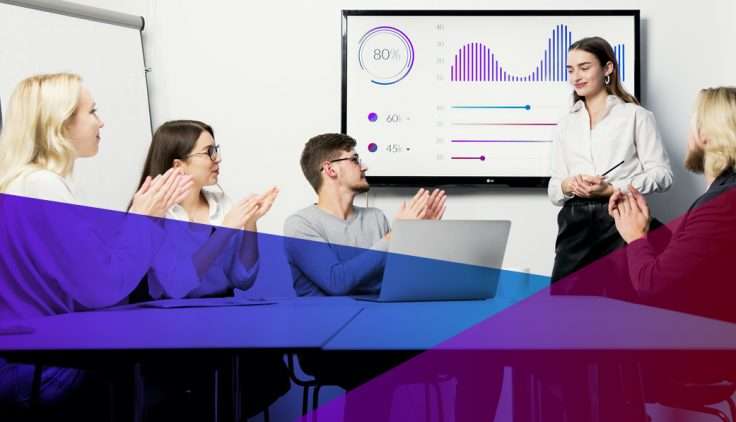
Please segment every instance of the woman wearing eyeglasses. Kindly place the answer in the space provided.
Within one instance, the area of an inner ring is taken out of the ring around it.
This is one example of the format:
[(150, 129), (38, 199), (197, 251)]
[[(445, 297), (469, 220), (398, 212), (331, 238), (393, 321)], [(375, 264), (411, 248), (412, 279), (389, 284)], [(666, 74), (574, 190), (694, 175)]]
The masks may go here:
[(221, 190), (217, 191), (208, 188), (217, 185), (221, 161), (220, 148), (215, 142), (213, 129), (205, 123), (192, 120), (177, 120), (164, 123), (155, 131), (140, 181), (151, 175), (161, 174), (172, 168), (192, 177), (193, 186), (188, 195), (167, 211), (167, 234), (172, 247), (159, 255), (148, 275), (149, 291), (153, 299), (170, 298), (221, 296), (232, 295), (234, 289), (247, 290), (256, 279), (258, 266), (257, 231), (256, 222), (268, 212), (278, 194), (278, 189), (273, 187), (261, 195), (253, 195), (234, 203)]
[[(148, 292), (153, 299), (216, 297), (232, 296), (235, 289), (246, 290), (254, 284), (258, 270), (257, 221), (269, 211), (278, 194), (278, 189), (274, 187), (259, 195), (252, 195), (234, 204), (221, 189), (213, 191), (212, 186), (217, 186), (221, 161), (220, 148), (215, 142), (213, 128), (203, 122), (191, 120), (177, 120), (164, 123), (155, 131), (140, 180), (173, 168), (191, 177), (193, 185), (188, 195), (168, 209), (165, 224), (167, 248), (159, 253), (148, 273)], [(281, 354), (265, 354), (241, 360), (242, 388), (246, 396), (244, 412), (247, 417), (257, 414), (289, 390), (290, 384)], [(183, 418), (193, 417), (180, 404), (182, 397), (177, 392), (188, 390), (187, 399), (203, 405), (196, 405), (194, 411), (206, 410), (209, 393), (203, 366), (194, 365), (184, 374), (179, 367), (170, 368), (164, 362), (151, 370), (144, 370), (146, 377), (158, 385), (165, 386), (171, 403), (166, 400), (151, 408), (153, 415), (170, 418), (180, 411)]]

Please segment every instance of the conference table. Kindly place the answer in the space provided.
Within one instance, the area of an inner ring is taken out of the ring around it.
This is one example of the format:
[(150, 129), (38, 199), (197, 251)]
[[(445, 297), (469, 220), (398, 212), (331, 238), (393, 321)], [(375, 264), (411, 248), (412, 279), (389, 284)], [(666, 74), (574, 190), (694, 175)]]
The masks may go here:
[(32, 333), (13, 336), (0, 336), (0, 350), (18, 352), (53, 350), (59, 352), (73, 351), (77, 353), (125, 350), (219, 350), (319, 348), (363, 308), (350, 298), (321, 298), (300, 300), (286, 299), (267, 301), (259, 300), (227, 303), (217, 306), (218, 299), (211, 300), (209, 305), (167, 308), (142, 305), (126, 306), (91, 312), (79, 312), (25, 320), (18, 323), (33, 329)]
[(323, 350), (488, 350), (505, 354), (509, 352), (562, 350), (589, 351), (631, 351), (676, 350), (701, 351), (736, 350), (736, 324), (669, 310), (602, 297), (586, 296), (554, 296), (545, 291), (523, 300), (516, 301), (500, 300), (441, 302), (383, 303), (365, 302), (362, 311), (323, 346)]
[[(585, 296), (555, 296), (544, 290), (518, 302), (499, 300), (457, 302), (370, 304), (321, 349), (330, 352), (352, 351), (401, 352), (431, 351), (419, 354), (394, 371), (392, 383), (401, 384), (402, 380), (431, 379), (428, 373), (446, 371), (451, 375), (461, 365), (477, 367), (473, 385), (492, 390), (494, 379), (479, 380), (484, 376), (481, 369), (489, 363), (512, 368), (512, 418), (516, 421), (543, 420), (540, 395), (545, 391), (538, 375), (553, 373), (552, 380), (564, 378), (583, 384), (590, 371), (595, 374), (589, 384), (573, 391), (588, 394), (588, 398), (577, 397), (568, 409), (580, 416), (577, 420), (596, 420), (590, 417), (604, 417), (608, 420), (645, 420), (641, 373), (652, 374), (652, 368), (689, 368), (696, 375), (720, 373), (718, 368), (733, 367), (729, 362), (736, 362), (736, 324), (609, 298)], [(628, 408), (622, 408), (620, 397), (625, 397)]]
[[(130, 364), (152, 358), (159, 359), (169, 356), (186, 356), (200, 362), (228, 362), (223, 368), (223, 386), (218, 393), (220, 405), (215, 405), (215, 420), (239, 420), (242, 407), (240, 402), (238, 365), (243, 352), (316, 350), (320, 348), (363, 308), (350, 298), (322, 298), (314, 299), (240, 302), (237, 306), (216, 305), (217, 301), (227, 299), (211, 299), (209, 306), (202, 306), (200, 300), (195, 307), (154, 308), (143, 305), (129, 305), (100, 311), (72, 313), (24, 320), (17, 323), (5, 324), (28, 332), (14, 335), (0, 335), (0, 351), (3, 356), (20, 361), (47, 362), (51, 356), (54, 362), (79, 361), (96, 366)], [(139, 396), (135, 408), (135, 419), (141, 419), (142, 409)]]
[(551, 296), (544, 290), (527, 298), (511, 300), (502, 297), (480, 301), (380, 303), (357, 300), (347, 297), (319, 298), (287, 298), (253, 302), (242, 306), (221, 306), (163, 309), (134, 306), (90, 312), (81, 312), (20, 321), (30, 331), (23, 334), (0, 335), (0, 352), (7, 357), (31, 360), (54, 354), (86, 357), (110, 361), (118, 359), (144, 359), (157, 353), (182, 353), (227, 356), (232, 364), (233, 390), (224, 396), (220, 419), (239, 418), (240, 409), (237, 374), (238, 357), (242, 352), (322, 350), (327, 353), (341, 351), (409, 352), (413, 353), (426, 351), (457, 352), (480, 351), (511, 367), (529, 362), (536, 353), (563, 357), (572, 353), (576, 359), (633, 359), (654, 353), (701, 354), (705, 360), (713, 355), (736, 352), (736, 324), (601, 297)]

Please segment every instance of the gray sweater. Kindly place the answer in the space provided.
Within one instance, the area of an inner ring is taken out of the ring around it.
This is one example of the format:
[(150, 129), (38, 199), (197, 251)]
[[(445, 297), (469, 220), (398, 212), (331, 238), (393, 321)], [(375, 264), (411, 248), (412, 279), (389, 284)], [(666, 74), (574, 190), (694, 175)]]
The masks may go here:
[(297, 212), (286, 219), (284, 231), (286, 237), (285, 244), (295, 291), (298, 296), (350, 295), (361, 294), (373, 294), (379, 292), (388, 242), (382, 239), (390, 230), (389, 223), (383, 212), (375, 208), (354, 207), (353, 213), (347, 220), (343, 220), (312, 205)]

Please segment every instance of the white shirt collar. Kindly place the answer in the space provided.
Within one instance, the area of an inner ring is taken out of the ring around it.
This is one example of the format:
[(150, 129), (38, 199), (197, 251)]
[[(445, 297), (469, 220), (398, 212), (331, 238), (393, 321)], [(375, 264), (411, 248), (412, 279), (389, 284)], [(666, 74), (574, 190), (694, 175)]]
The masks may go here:
[[(611, 94), (607, 96), (606, 103), (606, 110), (604, 114), (605, 116), (610, 110), (610, 109), (617, 105), (623, 104), (625, 102), (621, 98), (615, 95)], [(570, 113), (575, 113), (585, 108), (585, 102), (581, 99), (580, 99), (572, 105), (570, 109)]]
[[(219, 224), (224, 216), (225, 213), (223, 207), (223, 195), (217, 192), (213, 192), (203, 188), (202, 192), (208, 204), (209, 210), (208, 217), (210, 224)], [(191, 221), (191, 220), (186, 210), (180, 204), (174, 204), (167, 213), (167, 217), (181, 221)]]

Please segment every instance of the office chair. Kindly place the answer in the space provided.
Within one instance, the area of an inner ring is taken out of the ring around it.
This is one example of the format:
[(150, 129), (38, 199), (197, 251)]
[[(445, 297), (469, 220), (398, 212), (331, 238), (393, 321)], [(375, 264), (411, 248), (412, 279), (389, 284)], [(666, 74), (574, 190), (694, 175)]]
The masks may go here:
[[(728, 381), (706, 384), (681, 382), (681, 383), (673, 382), (664, 387), (660, 385), (655, 394), (654, 398), (655, 402), (667, 407), (712, 415), (724, 422), (732, 422), (736, 416), (736, 404), (732, 398), (736, 390), (736, 383)], [(722, 411), (710, 406), (724, 402), (727, 403), (729, 410), (729, 415)]]
[[(295, 384), (303, 388), (302, 406), (301, 415), (305, 417), (309, 409), (309, 389), (314, 388), (312, 396), (312, 420), (316, 421), (317, 418), (316, 411), (319, 405), (319, 394), (322, 387), (327, 386), (338, 386), (328, 380), (322, 381), (315, 377), (308, 379), (302, 379), (297, 374), (297, 359), (294, 353), (289, 353), (287, 356), (287, 366), (289, 370), (290, 377)], [(431, 391), (430, 387), (434, 390), (437, 398), (437, 403), (438, 421), (443, 421), (444, 409), (441, 392), (439, 385), (442, 382), (448, 381), (451, 377), (443, 375), (435, 375), (432, 380), (413, 380), (412, 384), (425, 384), (425, 394), (426, 414), (428, 418), (431, 411), (430, 407)]]

